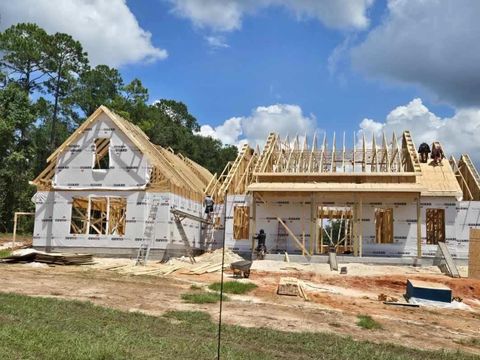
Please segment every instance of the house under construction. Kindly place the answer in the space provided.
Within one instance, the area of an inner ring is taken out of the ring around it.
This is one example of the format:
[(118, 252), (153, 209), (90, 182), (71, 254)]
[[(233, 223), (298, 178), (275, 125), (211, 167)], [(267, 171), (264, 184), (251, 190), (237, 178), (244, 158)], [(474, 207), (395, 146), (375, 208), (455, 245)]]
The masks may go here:
[[(65, 250), (134, 256), (142, 260), (151, 255), (159, 256), (169, 249), (185, 251), (191, 256), (191, 249), (206, 250), (220, 246), (224, 240), (227, 247), (241, 253), (250, 253), (254, 245), (253, 237), (258, 230), (265, 229), (269, 253), (303, 254), (307, 257), (332, 251), (353, 256), (401, 257), (405, 258), (434, 257), (438, 244), (444, 242), (455, 259), (468, 259), (470, 229), (480, 226), (480, 178), (468, 155), (443, 160), (441, 166), (420, 162), (411, 134), (406, 130), (400, 137), (392, 133), (390, 137), (354, 138), (351, 150), (346, 148), (345, 140), (321, 138), (281, 139), (278, 134), (270, 133), (262, 151), (244, 145), (235, 160), (218, 177), (189, 159), (168, 149), (153, 144), (139, 128), (102, 106), (83, 123), (48, 159), (47, 168), (31, 183), (37, 186), (33, 247), (50, 250)], [(203, 209), (204, 195), (212, 195), (216, 204), (213, 218), (206, 220)]]
[(203, 248), (202, 241), (206, 238), (201, 225), (204, 190), (213, 176), (208, 170), (182, 155), (151, 143), (146, 135), (135, 125), (102, 106), (87, 119), (47, 160), (47, 168), (31, 183), (38, 188), (34, 199), (36, 206), (33, 246), (42, 249), (61, 251), (87, 251), (99, 254), (113, 254), (145, 257), (157, 253), (161, 255), (166, 248)]
[(225, 240), (228, 247), (240, 252), (249, 252), (254, 245), (251, 237), (262, 228), (267, 234), (267, 246), (269, 253), (293, 253), (308, 256), (335, 251), (339, 254), (349, 254), (353, 256), (418, 258), (435, 256), (440, 242), (444, 242), (453, 258), (468, 259), (470, 228), (480, 227), (480, 178), (468, 155), (464, 154), (457, 160), (452, 156), (443, 160), (440, 166), (434, 166), (432, 162), (421, 163), (410, 132), (406, 131), (399, 138), (395, 133), (387, 140), (386, 135), (369, 139), (354, 137), (353, 149), (346, 149), (345, 136), (340, 147), (334, 135), (330, 145), (326, 136), (319, 140), (315, 135), (309, 144), (306, 138), (282, 139), (275, 133), (270, 134), (262, 151), (255, 151), (245, 145), (234, 162), (228, 165), (223, 174), (207, 188), (206, 192), (212, 194), (220, 205), (217, 209), (225, 214)]

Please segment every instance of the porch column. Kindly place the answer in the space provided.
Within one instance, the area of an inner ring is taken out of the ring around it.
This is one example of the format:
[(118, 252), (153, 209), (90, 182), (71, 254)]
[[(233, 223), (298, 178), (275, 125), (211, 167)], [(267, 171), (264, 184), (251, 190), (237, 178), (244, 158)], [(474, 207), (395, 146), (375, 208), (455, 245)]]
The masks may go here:
[(360, 199), (360, 230), (358, 238), (359, 245), (358, 243), (359, 252), (359, 256), (362, 257), (363, 255), (363, 212), (363, 200), (361, 196)]
[(359, 206), (357, 200), (357, 196), (355, 196), (354, 199), (353, 220), (353, 252), (355, 257), (357, 257), (359, 252)]
[(310, 233), (309, 231), (310, 237), (309, 236), (310, 242), (310, 254), (314, 255), (314, 245), (316, 241), (316, 220), (315, 203), (314, 194), (312, 191), (310, 198)]
[(252, 260), (255, 246), (255, 241), (253, 238), (256, 232), (256, 199), (255, 194), (256, 193), (252, 192), (251, 207), (250, 217), (249, 234), (251, 242)]
[(421, 214), (420, 199), (420, 195), (418, 195), (416, 203), (417, 211), (417, 257), (420, 258), (422, 257), (422, 249), (421, 230)]

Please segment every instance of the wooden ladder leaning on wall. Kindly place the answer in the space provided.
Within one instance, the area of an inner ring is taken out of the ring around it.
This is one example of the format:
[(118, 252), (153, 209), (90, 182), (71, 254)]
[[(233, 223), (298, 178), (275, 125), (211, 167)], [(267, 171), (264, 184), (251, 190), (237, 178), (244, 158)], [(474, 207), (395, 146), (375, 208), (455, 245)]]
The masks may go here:
[(157, 199), (153, 199), (152, 204), (150, 208), (149, 215), (145, 223), (145, 227), (143, 239), (138, 251), (136, 262), (136, 265), (146, 265), (149, 255), (152, 244), (154, 240), (154, 232), (155, 222), (157, 217), (158, 209), (160, 202), (161, 201)]

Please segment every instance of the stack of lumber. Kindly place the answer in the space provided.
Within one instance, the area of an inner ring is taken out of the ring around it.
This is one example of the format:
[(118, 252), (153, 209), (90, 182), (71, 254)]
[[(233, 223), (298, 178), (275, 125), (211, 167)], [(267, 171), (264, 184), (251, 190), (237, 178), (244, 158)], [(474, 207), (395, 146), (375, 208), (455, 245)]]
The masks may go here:
[(305, 292), (304, 285), (302, 281), (296, 278), (288, 277), (282, 277), (279, 282), (277, 291), (277, 295), (299, 296), (305, 300), (308, 300), (307, 294)]
[(1, 262), (10, 263), (19, 263), (38, 262), (50, 264), (65, 265), (80, 265), (93, 264), (93, 259), (91, 254), (60, 253), (50, 253), (39, 251), (32, 249), (24, 249), (16, 252), (10, 256), (3, 258)]
[[(198, 275), (220, 271), (221, 271), (222, 267), (222, 249), (218, 249), (210, 253), (206, 253), (197, 258), (196, 259), (196, 263), (184, 272), (186, 274), (193, 274)], [(240, 261), (244, 259), (230, 250), (226, 249), (225, 251), (224, 264), (224, 268), (230, 268), (230, 264), (234, 262)]]
[(86, 254), (64, 253), (37, 253), (35, 257), (35, 261), (38, 262), (51, 264), (64, 265), (84, 265), (93, 263), (93, 259), (91, 254)]
[[(138, 275), (167, 276), (178, 271), (183, 274), (198, 275), (220, 271), (222, 267), (222, 249), (218, 249), (209, 253), (205, 253), (195, 258), (196, 262), (193, 264), (184, 258), (173, 258), (165, 263), (157, 263), (149, 262), (148, 265), (140, 267), (133, 265), (128, 265), (110, 266), (104, 269), (118, 272), (123, 274)], [(229, 268), (231, 263), (242, 260), (244, 259), (230, 250), (226, 249), (225, 254), (224, 269)]]

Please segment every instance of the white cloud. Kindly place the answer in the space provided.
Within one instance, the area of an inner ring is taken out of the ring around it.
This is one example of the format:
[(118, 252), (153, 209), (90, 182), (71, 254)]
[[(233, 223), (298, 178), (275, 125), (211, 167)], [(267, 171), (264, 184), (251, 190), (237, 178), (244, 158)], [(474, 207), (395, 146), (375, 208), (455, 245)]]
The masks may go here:
[(291, 138), (297, 135), (302, 136), (307, 135), (311, 137), (316, 129), (316, 120), (313, 115), (305, 116), (298, 105), (282, 104), (277, 104), (268, 106), (260, 106), (254, 109), (250, 116), (238, 117), (234, 117), (227, 120), (221, 125), (213, 128), (209, 125), (205, 125), (201, 127), (200, 134), (204, 136), (210, 136), (217, 139), (220, 139), (223, 143), (237, 145), (247, 142), (252, 146), (263, 145), (267, 137), (270, 132), (277, 132), (283, 137), (287, 135)]
[(423, 142), (430, 144), (434, 141), (440, 141), (447, 156), (453, 155), (458, 159), (459, 154), (468, 153), (478, 164), (480, 161), (480, 143), (477, 138), (480, 130), (480, 109), (476, 108), (466, 108), (460, 109), (451, 117), (442, 118), (431, 112), (423, 103), (421, 99), (416, 98), (406, 105), (397, 107), (388, 114), (384, 122), (379, 122), (369, 119), (364, 119), (360, 124), (360, 134), (365, 133), (366, 137), (371, 137), (372, 132), (378, 135), (383, 131), (390, 135), (394, 130), (399, 137), (406, 130), (410, 130), (414, 141), (417, 147)]
[(373, 0), (169, 0), (173, 5), (173, 12), (179, 16), (190, 19), (197, 27), (208, 27), (216, 31), (230, 31), (239, 29), (242, 23), (242, 19), (244, 15), (252, 14), (260, 9), (272, 6), (283, 7), (294, 13), (299, 18), (315, 18), (330, 28), (353, 29), (365, 29), (369, 24), (369, 20), (366, 13), (368, 8), (372, 5)]
[(209, 125), (202, 125), (199, 134), (203, 136), (209, 136), (215, 139), (221, 140), (225, 144), (236, 144), (242, 134), (242, 125), (241, 127), (242, 118), (238, 117), (234, 117), (227, 120), (221, 125), (214, 128)]
[(125, 0), (16, 0), (12, 1), (0, 1), (0, 7), (1, 21), (0, 30), (20, 22), (35, 22), (49, 33), (60, 32), (68, 33), (81, 42), (84, 48), (88, 53), (92, 64), (96, 65), (100, 63), (115, 66), (142, 61), (153, 61), (167, 58), (167, 51), (154, 46), (151, 41), (151, 34), (140, 27), (134, 15), (128, 7)]
[(419, 85), (429, 90), (441, 100), (460, 106), (474, 106), (480, 103), (480, 44), (478, 37), (480, 26), (478, 19), (480, 12), (480, 0), (425, 0), (419, 1), (397, 0), (388, 0), (388, 13), (381, 24), (370, 32), (365, 41), (352, 50), (352, 64), (369, 76), (391, 79), (400, 82)]
[(210, 47), (215, 48), (213, 49), (224, 48), (228, 48), (230, 47), (227, 42), (226, 44), (225, 37), (223, 36), (218, 35), (214, 36), (213, 35), (211, 36), (206, 36), (205, 39)]

